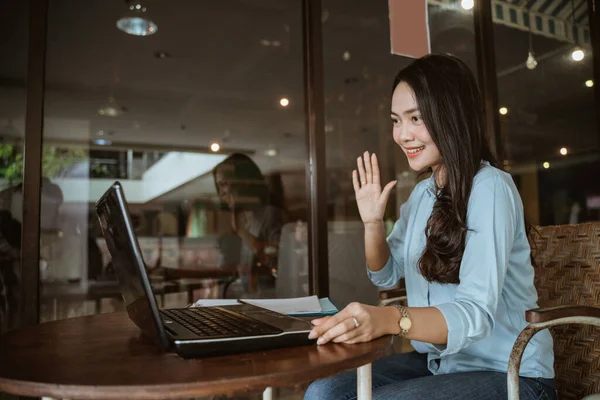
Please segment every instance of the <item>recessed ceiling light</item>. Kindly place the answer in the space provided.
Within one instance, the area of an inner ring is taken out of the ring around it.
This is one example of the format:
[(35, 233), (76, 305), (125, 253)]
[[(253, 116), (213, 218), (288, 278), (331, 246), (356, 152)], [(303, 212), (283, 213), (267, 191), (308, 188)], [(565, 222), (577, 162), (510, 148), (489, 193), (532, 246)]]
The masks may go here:
[(270, 148), (265, 151), (265, 155), (272, 157), (276, 156), (278, 153), (277, 149), (273, 148)]
[(461, 7), (466, 10), (470, 10), (471, 9), (474, 7), (474, 0), (462, 0), (461, 3)]
[(290, 102), (289, 99), (285, 98), (281, 98), (279, 103), (282, 107), (286, 107), (288, 106)]
[(100, 130), (96, 133), (100, 136), (103, 136), (105, 132), (103, 131), (105, 130)]
[(548, 162), (544, 162), (542, 165), (544, 169), (549, 169), (550, 167), (550, 163)]
[(156, 51), (154, 54), (155, 57), (159, 59), (163, 59), (170, 58), (171, 56), (168, 52), (162, 51)]
[(130, 2), (129, 10), (121, 17), (117, 20), (116, 25), (118, 29), (130, 35), (137, 36), (148, 36), (156, 33), (158, 27), (150, 18), (147, 13), (147, 8), (142, 5), (140, 1)]
[(502, 115), (506, 115), (508, 114), (508, 110), (507, 107), (502, 107), (499, 109), (499, 113)]
[(218, 152), (220, 150), (220, 146), (219, 144), (215, 142), (216, 143), (212, 143), (210, 147), (211, 151), (216, 152)]
[(580, 49), (577, 49), (572, 52), (571, 56), (574, 61), (581, 61), (584, 59), (585, 55), (584, 51)]
[(561, 155), (565, 156), (566, 155), (568, 154), (568, 149), (566, 147), (562, 147), (559, 151)]
[(585, 85), (587, 86), (585, 87), (591, 88), (595, 85), (594, 84), (593, 80), (589, 79), (591, 80), (586, 80)]
[(351, 56), (350, 52), (349, 51), (345, 51), (343, 54), (343, 60), (348, 61), (350, 60)]

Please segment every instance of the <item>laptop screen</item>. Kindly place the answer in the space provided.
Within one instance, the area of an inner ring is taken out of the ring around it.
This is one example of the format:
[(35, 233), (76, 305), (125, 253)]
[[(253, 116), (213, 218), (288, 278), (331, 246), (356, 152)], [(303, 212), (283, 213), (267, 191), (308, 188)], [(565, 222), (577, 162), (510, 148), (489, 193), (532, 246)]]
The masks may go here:
[(111, 261), (116, 274), (129, 317), (140, 329), (165, 347), (169, 345), (152, 291), (141, 254), (140, 248), (134, 233), (125, 198), (121, 185), (116, 181), (96, 204), (96, 209), (104, 237), (111, 256)]

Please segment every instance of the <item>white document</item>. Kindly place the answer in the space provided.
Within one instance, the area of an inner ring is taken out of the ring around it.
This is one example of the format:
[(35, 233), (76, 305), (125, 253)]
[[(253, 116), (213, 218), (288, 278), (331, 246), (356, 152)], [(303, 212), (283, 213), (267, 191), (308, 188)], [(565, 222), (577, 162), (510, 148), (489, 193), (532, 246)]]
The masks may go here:
[(238, 305), (239, 303), (237, 299), (200, 299), (191, 305), (191, 307), (200, 307), (215, 306), (234, 305)]
[(297, 315), (304, 314), (312, 314), (321, 313), (322, 309), (317, 295), (313, 296), (295, 298), (273, 299), (241, 299), (243, 302), (265, 308), (277, 312), (285, 314), (293, 314)]

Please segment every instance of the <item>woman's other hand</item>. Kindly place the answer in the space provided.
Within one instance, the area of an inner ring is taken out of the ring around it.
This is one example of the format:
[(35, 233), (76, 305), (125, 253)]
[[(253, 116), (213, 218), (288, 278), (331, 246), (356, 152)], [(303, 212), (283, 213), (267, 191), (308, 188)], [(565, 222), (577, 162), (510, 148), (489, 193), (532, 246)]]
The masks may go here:
[(353, 170), (352, 179), (359, 211), (362, 220), (364, 224), (375, 223), (380, 223), (383, 219), (386, 205), (392, 190), (397, 181), (393, 181), (388, 183), (383, 190), (381, 189), (380, 178), (380, 173), (377, 158), (375, 154), (369, 155), (369, 152), (365, 152), (363, 157), (358, 157), (357, 162), (357, 170)]
[(388, 334), (394, 334), (398, 333), (399, 329), (397, 322), (400, 318), (398, 309), (391, 307), (377, 307), (354, 302), (350, 304), (341, 311), (335, 315), (317, 319), (312, 321), (314, 327), (309, 335), (310, 339), (318, 338), (317, 344), (321, 345), (329, 342), (350, 344), (366, 342)]

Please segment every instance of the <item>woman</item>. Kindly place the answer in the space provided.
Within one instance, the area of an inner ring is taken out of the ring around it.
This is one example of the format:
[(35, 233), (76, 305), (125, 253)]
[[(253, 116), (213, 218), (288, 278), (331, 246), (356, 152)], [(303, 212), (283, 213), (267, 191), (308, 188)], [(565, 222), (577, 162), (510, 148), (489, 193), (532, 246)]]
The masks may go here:
[[(368, 275), (377, 286), (391, 287), (403, 276), (406, 282), (408, 307), (375, 307), (353, 303), (335, 316), (315, 320), (310, 336), (322, 344), (330, 342), (356, 343), (370, 340), (388, 334), (395, 334), (411, 339), (415, 352), (390, 356), (373, 363), (373, 399), (505, 399), (507, 395), (506, 371), (510, 352), (518, 334), (526, 325), (525, 310), (537, 307), (537, 295), (533, 282), (534, 273), (521, 199), (511, 177), (500, 169), (489, 148), (482, 104), (475, 80), (467, 66), (452, 56), (430, 55), (415, 61), (397, 75), (394, 83), (391, 110), (394, 140), (404, 152), (412, 169), (416, 171), (432, 170), (431, 177), (419, 183), (400, 210), (400, 217), (386, 241), (382, 219), (388, 198), (396, 182), (389, 183), (381, 190), (379, 169), (376, 156), (366, 153), (357, 160), (358, 169), (352, 176), (359, 211), (365, 226), (365, 244)], [(547, 330), (536, 335), (527, 347), (520, 370), (521, 399), (554, 399), (553, 343)], [(356, 373), (350, 372), (311, 384), (304, 399), (350, 399), (356, 396)]]
[(234, 153), (215, 167), (213, 171), (215, 183), (219, 196), (231, 213), (231, 225), (234, 232), (238, 235), (242, 242), (242, 247), (238, 269), (244, 290), (249, 294), (258, 295), (259, 274), (265, 280), (271, 282), (276, 274), (277, 262), (277, 251), (282, 227), (284, 222), (282, 206), (283, 195), (270, 188), (264, 176), (254, 161), (244, 154)]

